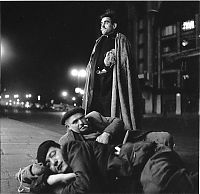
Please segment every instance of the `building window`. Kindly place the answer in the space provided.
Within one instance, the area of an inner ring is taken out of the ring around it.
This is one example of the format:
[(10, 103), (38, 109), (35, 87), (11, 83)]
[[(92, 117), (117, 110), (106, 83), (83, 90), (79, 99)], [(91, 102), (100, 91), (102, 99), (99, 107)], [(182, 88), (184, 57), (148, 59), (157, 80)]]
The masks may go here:
[(163, 54), (171, 52), (176, 52), (177, 48), (177, 44), (176, 39), (172, 38), (174, 39), (167, 40), (163, 40), (162, 45), (162, 52)]
[(139, 64), (139, 73), (142, 74), (143, 74), (144, 69), (144, 65), (141, 61)]
[(139, 39), (138, 42), (139, 44), (143, 44), (144, 42), (144, 36), (141, 32), (139, 35)]
[(195, 28), (195, 24), (194, 20), (190, 20), (182, 22), (182, 30), (185, 31), (191, 30)]
[(175, 34), (176, 34), (176, 25), (168, 25), (170, 26), (165, 26), (162, 30), (162, 36), (169, 36)]
[(143, 59), (144, 57), (144, 49), (143, 48), (139, 48), (139, 59)]
[(181, 50), (183, 51), (196, 48), (196, 42), (195, 38), (191, 38), (187, 37), (189, 38), (183, 38), (182, 42), (181, 43)]
[(144, 28), (144, 20), (142, 19), (140, 19), (138, 23), (138, 27), (140, 31), (141, 30)]
[(168, 57), (164, 58), (162, 60), (163, 67), (163, 70), (172, 70), (176, 69), (177, 70), (181, 69), (182, 65), (182, 61), (180, 60), (173, 60), (172, 58)]
[(162, 77), (162, 85), (163, 89), (170, 90), (175, 90), (173, 89), (177, 88), (177, 73), (171, 73), (167, 74), (163, 74)]

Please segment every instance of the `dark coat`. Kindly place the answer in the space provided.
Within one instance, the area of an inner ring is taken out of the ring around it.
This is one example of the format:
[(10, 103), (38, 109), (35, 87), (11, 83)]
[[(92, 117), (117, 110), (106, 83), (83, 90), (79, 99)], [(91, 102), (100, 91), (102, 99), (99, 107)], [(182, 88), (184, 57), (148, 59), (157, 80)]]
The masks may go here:
[[(122, 118), (125, 125), (126, 130), (130, 129), (135, 130), (141, 128), (141, 108), (139, 107), (141, 103), (141, 94), (139, 89), (139, 85), (136, 66), (133, 59), (133, 56), (130, 42), (126, 37), (126, 36), (120, 33), (117, 33), (115, 39), (115, 47), (116, 63), (113, 67), (112, 91), (111, 104), (111, 117), (117, 117)], [(86, 110), (86, 114), (91, 111), (90, 106), (92, 101), (94, 89), (94, 84), (95, 68), (97, 64), (97, 60), (95, 57), (96, 48), (103, 36), (97, 39), (95, 44), (86, 70), (87, 72), (85, 88), (82, 107)]]
[(73, 141), (68, 143), (63, 146), (62, 151), (63, 157), (66, 163), (70, 166), (72, 170), (76, 175), (76, 179), (71, 183), (64, 188), (63, 194), (70, 193), (70, 194), (77, 193), (116, 193), (117, 191), (115, 186), (124, 179), (130, 178), (128, 179), (132, 181), (127, 182), (126, 186), (130, 189), (130, 184), (134, 182), (135, 179), (139, 180), (138, 175), (140, 174), (143, 167), (149, 158), (153, 155), (154, 151), (155, 145), (154, 143), (141, 142), (133, 144), (134, 143), (127, 143), (122, 146), (119, 155), (115, 155), (115, 150), (113, 146), (101, 144), (95, 141), (86, 143), (77, 141)]
[[(122, 145), (119, 153), (116, 153), (115, 147), (107, 144), (103, 144), (93, 141), (84, 142), (78, 141), (70, 141), (62, 147), (62, 152), (64, 160), (69, 166), (72, 172), (76, 173), (76, 179), (70, 183), (65, 185), (60, 185), (60, 190), (59, 194), (75, 194), (98, 193), (134, 193), (157, 194), (168, 193), (172, 194), (179, 193), (193, 193), (198, 190), (198, 174), (192, 177), (186, 170), (183, 165), (182, 161), (178, 154), (168, 147), (164, 145), (154, 143), (150, 143), (143, 141), (135, 143), (127, 143)], [(44, 177), (49, 175), (44, 175), (40, 182), (38, 179), (33, 191), (41, 194), (43, 190), (49, 193), (56, 187), (49, 187), (46, 183)]]
[(84, 117), (87, 119), (88, 119), (89, 128), (91, 132), (86, 135), (82, 135), (74, 132), (72, 130), (68, 130), (67, 133), (60, 138), (59, 143), (61, 146), (66, 143), (70, 141), (78, 140), (79, 141), (92, 140), (96, 140), (96, 138), (104, 132), (106, 132), (110, 134), (111, 135), (111, 139), (109, 143), (114, 145), (121, 144), (123, 140), (124, 136), (126, 132), (124, 129), (124, 124), (122, 120), (118, 118), (112, 117), (106, 117), (102, 116), (99, 112), (93, 111), (91, 112)]
[[(195, 193), (196, 188), (195, 181), (192, 180), (193, 178), (185, 168), (182, 160), (179, 155), (168, 147), (166, 146), (159, 146), (155, 154), (149, 159), (144, 168), (142, 171), (140, 180), (142, 185), (144, 194), (172, 194)], [(198, 176), (196, 175), (195, 179)]]

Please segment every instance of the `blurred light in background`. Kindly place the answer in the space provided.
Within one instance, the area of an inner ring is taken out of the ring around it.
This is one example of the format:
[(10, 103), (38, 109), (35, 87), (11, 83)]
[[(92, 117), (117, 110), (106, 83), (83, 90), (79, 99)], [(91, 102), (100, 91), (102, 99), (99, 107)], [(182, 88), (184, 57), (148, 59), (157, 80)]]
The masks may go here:
[(79, 77), (83, 78), (86, 77), (86, 70), (84, 69), (79, 69), (81, 70), (76, 69), (72, 69), (71, 71), (71, 75), (74, 77), (78, 77), (79, 79)]
[(83, 95), (84, 94), (84, 90), (78, 87), (76, 88), (75, 89), (75, 93)]
[(14, 94), (14, 98), (19, 98), (19, 95), (18, 94)]
[(30, 94), (26, 94), (26, 98), (31, 98), (33, 96)]
[(3, 63), (11, 60), (15, 55), (13, 51), (12, 47), (9, 41), (4, 38), (1, 38), (1, 64), (3, 64)]
[(69, 94), (65, 91), (61, 91), (63, 92), (61, 93), (63, 97), (65, 97)]
[(72, 97), (72, 100), (75, 101), (77, 99), (74, 97)]

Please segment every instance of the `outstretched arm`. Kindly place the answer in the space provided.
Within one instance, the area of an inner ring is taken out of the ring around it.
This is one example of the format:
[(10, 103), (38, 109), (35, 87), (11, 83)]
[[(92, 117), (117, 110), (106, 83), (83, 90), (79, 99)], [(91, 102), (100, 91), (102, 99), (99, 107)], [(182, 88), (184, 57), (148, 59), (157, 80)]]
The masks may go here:
[(57, 190), (58, 188), (62, 190), (63, 189), (67, 186), (66, 185), (75, 179), (75, 175), (74, 173), (60, 174), (53, 174), (53, 175), (48, 172), (48, 173), (43, 174), (38, 177), (37, 179), (33, 180), (30, 186), (31, 192), (36, 193), (48, 193), (49, 190)]
[(75, 179), (76, 175), (73, 173), (69, 173), (65, 174), (59, 174), (51, 175), (47, 178), (47, 182), (49, 185), (53, 185), (53, 184), (61, 182), (62, 183), (67, 183)]

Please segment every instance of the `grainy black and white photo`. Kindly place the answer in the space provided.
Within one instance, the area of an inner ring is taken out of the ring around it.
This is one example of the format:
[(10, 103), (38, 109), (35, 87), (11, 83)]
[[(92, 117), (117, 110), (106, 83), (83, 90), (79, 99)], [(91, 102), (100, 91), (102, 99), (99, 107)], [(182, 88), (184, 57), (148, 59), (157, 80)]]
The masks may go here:
[(0, 87), (1, 185), (0, 194), (28, 193), (35, 194), (199, 194), (199, 127), (200, 105), (199, 91), (200, 37), (200, 1), (1, 1), (1, 48)]

